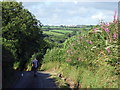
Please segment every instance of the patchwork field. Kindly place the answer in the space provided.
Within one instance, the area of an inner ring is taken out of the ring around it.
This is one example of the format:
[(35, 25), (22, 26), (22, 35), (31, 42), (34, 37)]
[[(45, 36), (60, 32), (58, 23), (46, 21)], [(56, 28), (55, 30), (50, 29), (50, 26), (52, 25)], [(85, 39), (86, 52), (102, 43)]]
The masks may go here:
[(68, 30), (51, 30), (51, 32), (55, 32), (62, 33), (72, 33), (74, 31)]
[(89, 30), (93, 27), (92, 26), (88, 26), (74, 27), (68, 27), (62, 26), (64, 27), (58, 26), (43, 26), (42, 28), (43, 34), (52, 35), (57, 36), (58, 34), (58, 36), (67, 34), (67, 33), (71, 34), (75, 32), (86, 31), (84, 30)]
[(43, 31), (43, 34), (51, 35), (58, 36), (63, 35), (65, 34), (55, 32), (49, 31)]

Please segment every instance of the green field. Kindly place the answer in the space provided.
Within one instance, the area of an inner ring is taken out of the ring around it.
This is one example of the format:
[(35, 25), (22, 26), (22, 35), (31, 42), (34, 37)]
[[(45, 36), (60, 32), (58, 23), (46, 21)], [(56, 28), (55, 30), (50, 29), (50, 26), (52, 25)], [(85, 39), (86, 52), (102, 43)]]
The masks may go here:
[(60, 29), (65, 30), (73, 30), (71, 31), (76, 30), (87, 29), (91, 29), (92, 26), (87, 26), (75, 27), (67, 27), (55, 26), (43, 26), (42, 29), (46, 29), (57, 30), (62, 30)]
[(58, 36), (65, 35), (63, 34), (50, 31), (43, 31), (43, 34), (51, 35)]
[(67, 39), (81, 32), (82, 32), (83, 35), (87, 30), (91, 30), (89, 29), (93, 27), (91, 26), (92, 27), (88, 26), (84, 26), (78, 27), (72, 26), (74, 27), (68, 26), (43, 26), (42, 28), (43, 34), (47, 35), (45, 36), (45, 40), (49, 40), (52, 39), (50, 40), (58, 43), (61, 43), (62, 41), (62, 43)]
[(70, 33), (74, 31), (66, 30), (50, 30), (52, 31), (65, 33)]

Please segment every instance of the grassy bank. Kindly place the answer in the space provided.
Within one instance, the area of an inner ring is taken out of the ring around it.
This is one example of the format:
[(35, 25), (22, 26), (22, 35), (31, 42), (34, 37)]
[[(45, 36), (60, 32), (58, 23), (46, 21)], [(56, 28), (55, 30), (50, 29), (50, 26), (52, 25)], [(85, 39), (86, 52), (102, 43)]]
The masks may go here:
[(93, 68), (91, 67), (86, 67), (80, 66), (78, 67), (74, 66), (70, 66), (70, 65), (66, 63), (54, 62), (48, 62), (50, 63), (46, 63), (42, 65), (41, 70), (44, 70), (49, 72), (53, 74), (55, 73), (57, 77), (58, 76), (60, 77), (71, 86), (69, 87), (73, 88), (77, 88), (75, 87), (84, 88), (118, 88), (118, 76), (113, 74), (114, 70), (115, 69), (110, 67), (110, 66), (98, 68), (99, 69), (93, 70)]

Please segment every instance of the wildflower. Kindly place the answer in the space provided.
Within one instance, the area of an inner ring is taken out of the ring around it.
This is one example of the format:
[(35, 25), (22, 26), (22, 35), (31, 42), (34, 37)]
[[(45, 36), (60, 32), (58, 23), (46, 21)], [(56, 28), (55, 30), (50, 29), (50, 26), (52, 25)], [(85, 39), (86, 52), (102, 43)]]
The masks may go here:
[(116, 17), (117, 11), (115, 10), (114, 18), (114, 22), (117, 18), (117, 15)]
[(106, 48), (107, 52), (110, 53), (110, 48)]
[(85, 41), (88, 42), (88, 40)]
[(99, 28), (95, 28), (94, 31), (97, 31), (98, 29)]
[(82, 36), (79, 38), (82, 39)]
[(94, 33), (99, 29), (95, 28), (93, 32)]
[(72, 43), (72, 46), (74, 46), (74, 43)]
[(74, 53), (70, 50), (65, 51), (69, 54), (70, 54)]
[(96, 31), (91, 32), (94, 34), (95, 32)]
[(107, 32), (109, 32), (109, 29), (107, 28), (103, 29)]
[(102, 27), (101, 25), (101, 29), (104, 29), (103, 25)]
[(100, 30), (97, 29), (99, 28), (95, 28), (93, 32), (93, 33), (98, 32), (103, 32)]
[(115, 32), (113, 35), (114, 40), (115, 38), (116, 40), (117, 35)]
[(90, 44), (92, 44), (92, 41), (90, 41)]
[(106, 26), (109, 26), (109, 23), (106, 23)]
[(82, 59), (78, 58), (76, 59), (79, 61)]
[(70, 53), (71, 54), (73, 54), (72, 50)]

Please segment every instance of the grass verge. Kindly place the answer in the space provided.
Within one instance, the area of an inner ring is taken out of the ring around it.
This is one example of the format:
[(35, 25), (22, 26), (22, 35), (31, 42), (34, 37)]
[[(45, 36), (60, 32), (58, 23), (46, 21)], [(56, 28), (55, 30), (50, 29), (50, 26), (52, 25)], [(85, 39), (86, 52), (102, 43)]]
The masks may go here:
[[(52, 62), (47, 62), (49, 63), (44, 63), (41, 68), (41, 70), (48, 71), (51, 73), (57, 73), (55, 74), (57, 75), (52, 77), (55, 78), (56, 82), (57, 83), (59, 87), (64, 87), (64, 85), (71, 85), (70, 86), (70, 88), (118, 88), (118, 75), (116, 75), (112, 72), (114, 72), (114, 68), (108, 66), (104, 66), (99, 68), (97, 68), (93, 71), (92, 69), (87, 67), (87, 68), (80, 66), (78, 68), (74, 66), (70, 66), (70, 65), (66, 63)], [(64, 83), (65, 84), (63, 84), (63, 81)]]

